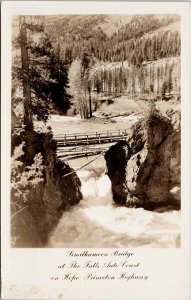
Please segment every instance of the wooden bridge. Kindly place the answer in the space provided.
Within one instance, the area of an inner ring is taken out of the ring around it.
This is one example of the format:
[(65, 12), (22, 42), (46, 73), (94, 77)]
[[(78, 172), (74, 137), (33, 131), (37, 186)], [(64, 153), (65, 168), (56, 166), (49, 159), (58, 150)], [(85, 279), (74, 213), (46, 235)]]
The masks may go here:
[(111, 143), (111, 144), (115, 143), (119, 140), (125, 140), (128, 135), (127, 129), (120, 129), (116, 130), (101, 131), (81, 133), (65, 134), (58, 134), (54, 135), (54, 138), (57, 142), (57, 156), (66, 160), (94, 155), (102, 153), (109, 145), (107, 144)]
[(120, 129), (118, 130), (110, 130), (106, 132), (101, 131), (93, 132), (82, 133), (68, 134), (60, 134), (54, 135), (54, 139), (56, 139), (58, 146), (66, 147), (71, 146), (83, 145), (98, 144), (105, 143), (114, 142), (120, 139), (125, 139), (127, 136), (127, 130), (125, 129)]

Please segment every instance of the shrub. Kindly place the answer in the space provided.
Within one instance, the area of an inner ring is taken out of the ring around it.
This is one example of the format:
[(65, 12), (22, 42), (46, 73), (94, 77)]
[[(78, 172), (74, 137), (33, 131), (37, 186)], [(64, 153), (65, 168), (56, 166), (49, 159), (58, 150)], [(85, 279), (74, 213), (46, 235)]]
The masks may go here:
[(19, 146), (15, 147), (13, 155), (11, 161), (11, 204), (20, 208), (25, 204), (27, 204), (28, 200), (28, 196), (31, 188), (36, 186), (38, 183), (43, 181), (43, 172), (44, 168), (43, 163), (43, 159), (41, 153), (36, 154), (33, 159), (34, 161), (33, 165), (28, 166), (24, 166), (24, 164), (21, 159), (21, 157), (25, 154), (23, 150), (23, 148), (25, 144), (23, 141)]

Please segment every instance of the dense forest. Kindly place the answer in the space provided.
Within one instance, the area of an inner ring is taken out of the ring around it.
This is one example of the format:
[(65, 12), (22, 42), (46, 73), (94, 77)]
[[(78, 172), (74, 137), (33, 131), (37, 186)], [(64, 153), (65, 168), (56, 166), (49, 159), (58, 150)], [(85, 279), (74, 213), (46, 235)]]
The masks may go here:
[(95, 70), (95, 74), (92, 81), (93, 89), (99, 95), (100, 99), (104, 99), (104, 95), (115, 97), (130, 94), (133, 99), (136, 96), (143, 99), (147, 99), (153, 95), (163, 96), (167, 93), (171, 93), (173, 91), (174, 94), (180, 94), (180, 61), (179, 57), (163, 59), (143, 64), (140, 67), (134, 66), (129, 67), (126, 61), (122, 65), (121, 63), (105, 64), (98, 66)]
[[(60, 46), (60, 55), (65, 62), (70, 66), (69, 71), (69, 79), (70, 93), (74, 100), (75, 105), (74, 113), (77, 107), (85, 107), (86, 113), (84, 111), (83, 115), (88, 115), (88, 89), (85, 88), (87, 101), (85, 100), (78, 88), (76, 87), (74, 92), (74, 82), (79, 83), (82, 88), (82, 74), (76, 73), (75, 69), (80, 67), (80, 60), (83, 60), (84, 52), (89, 55), (91, 62), (91, 69), (87, 83), (91, 87), (94, 110), (99, 104), (99, 100), (106, 98), (111, 98), (130, 94), (132, 98), (150, 99), (157, 96), (165, 97), (165, 94), (169, 93), (180, 94), (180, 59), (179, 59), (181, 47), (180, 32), (180, 17), (177, 15), (141, 15), (127, 16), (125, 19), (120, 16), (96, 15), (74, 15), (76, 16), (45, 17), (45, 30), (56, 47)], [(109, 34), (107, 28), (110, 27)], [(78, 102), (74, 99), (78, 98)]]
[[(133, 64), (138, 65), (144, 61), (151, 60), (180, 55), (180, 35), (178, 30), (168, 30), (168, 24), (169, 25), (180, 21), (180, 17), (175, 15), (169, 16), (162, 16), (160, 19), (158, 15), (138, 15), (132, 16), (131, 20), (126, 24), (124, 24), (115, 32), (115, 24), (111, 23), (114, 31), (112, 35), (108, 36), (106, 32), (102, 29), (102, 25), (109, 21), (107, 15), (93, 16), (65, 16), (58, 18), (53, 17), (49, 19), (47, 16), (45, 19), (45, 30), (50, 36), (53, 41), (59, 40), (62, 49), (61, 54), (63, 59), (71, 62), (77, 57), (82, 54), (84, 48), (95, 55), (97, 59), (104, 61), (116, 62), (122, 60), (127, 60)], [(150, 33), (154, 33), (156, 30), (156, 34), (149, 35)], [(166, 27), (167, 27), (165, 30), (158, 30)]]
[[(66, 16), (55, 16), (27, 17), (29, 21), (27, 32), (28, 66), (31, 94), (31, 107), (33, 115), (46, 121), (49, 112), (57, 112), (65, 115), (71, 107), (72, 114), (78, 113), (84, 118), (92, 116), (92, 110), (97, 108), (104, 97), (114, 98), (123, 95), (129, 95), (134, 98), (150, 99), (154, 97), (164, 97), (167, 93), (180, 94), (180, 51), (181, 47), (180, 32), (180, 19), (178, 15), (137, 15), (124, 17), (108, 15), (70, 15)], [(12, 90), (13, 108), (18, 111), (19, 105), (22, 101), (22, 93), (21, 89), (22, 83), (21, 56), (20, 50), (21, 42), (19, 35), (14, 33), (13, 44)], [(14, 28), (19, 28), (19, 19), (15, 18), (13, 22)]]

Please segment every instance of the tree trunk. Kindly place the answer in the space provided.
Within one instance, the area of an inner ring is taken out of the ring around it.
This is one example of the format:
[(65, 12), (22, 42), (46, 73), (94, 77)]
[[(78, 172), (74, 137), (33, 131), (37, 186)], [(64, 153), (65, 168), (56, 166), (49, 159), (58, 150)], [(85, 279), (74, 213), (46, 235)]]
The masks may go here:
[(88, 87), (89, 97), (89, 116), (91, 119), (92, 115), (92, 107), (91, 94), (91, 89), (92, 88)]
[(29, 61), (27, 45), (27, 32), (25, 20), (25, 17), (21, 17), (20, 22), (21, 20), (20, 27), (21, 49), (21, 56), (22, 68), (23, 82), (23, 86), (24, 106), (24, 126), (25, 124), (27, 129), (31, 129), (33, 126), (32, 120), (31, 105), (31, 89), (30, 85), (29, 66)]

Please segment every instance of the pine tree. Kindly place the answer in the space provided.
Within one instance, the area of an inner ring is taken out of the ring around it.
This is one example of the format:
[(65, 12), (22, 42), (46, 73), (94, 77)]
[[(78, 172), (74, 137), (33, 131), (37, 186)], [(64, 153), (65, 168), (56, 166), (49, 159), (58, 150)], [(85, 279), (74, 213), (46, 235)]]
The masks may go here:
[(159, 93), (159, 89), (160, 89), (159, 85), (160, 75), (160, 68), (161, 67), (157, 66), (156, 75), (156, 86), (157, 84), (156, 90), (158, 96)]
[(112, 92), (112, 79), (113, 81), (112, 76), (112, 72), (113, 71), (109, 70), (108, 79), (108, 92), (110, 96)]
[(33, 125), (32, 121), (31, 102), (31, 89), (29, 71), (29, 62), (27, 36), (27, 25), (24, 16), (21, 16), (19, 22), (20, 20), (20, 42), (21, 52), (22, 72), (23, 89), (24, 103), (24, 124), (26, 127), (26, 129), (30, 129)]
[[(47, 35), (43, 31), (43, 19), (40, 17), (20, 17), (20, 31), (21, 29), (20, 37), (15, 39), (13, 46), (16, 47), (20, 46), (22, 49), (20, 59), (14, 60), (13, 67), (13, 86), (15, 86), (14, 82), (17, 82), (17, 86), (20, 86), (19, 82), (23, 81), (23, 89), (24, 99), (18, 99), (15, 92), (12, 93), (12, 99), (17, 102), (23, 102), (24, 108), (24, 121), (25, 125), (29, 117), (32, 121), (32, 115), (37, 117), (37, 119), (46, 121), (50, 110), (52, 106), (52, 100), (60, 103), (59, 111), (65, 111), (69, 108), (70, 102), (70, 96), (66, 93), (67, 83), (67, 69), (64, 63), (60, 60), (58, 60), (57, 56)], [(54, 96), (53, 86), (56, 87), (57, 97)], [(24, 33), (24, 39), (22, 38)]]
[(67, 67), (64, 62), (60, 59), (60, 46), (58, 43), (57, 52), (57, 53), (52, 52), (50, 56), (50, 70), (52, 82), (50, 88), (51, 92), (51, 96), (53, 103), (58, 111), (65, 114), (71, 106), (71, 97), (67, 91), (68, 87), (68, 72)]

